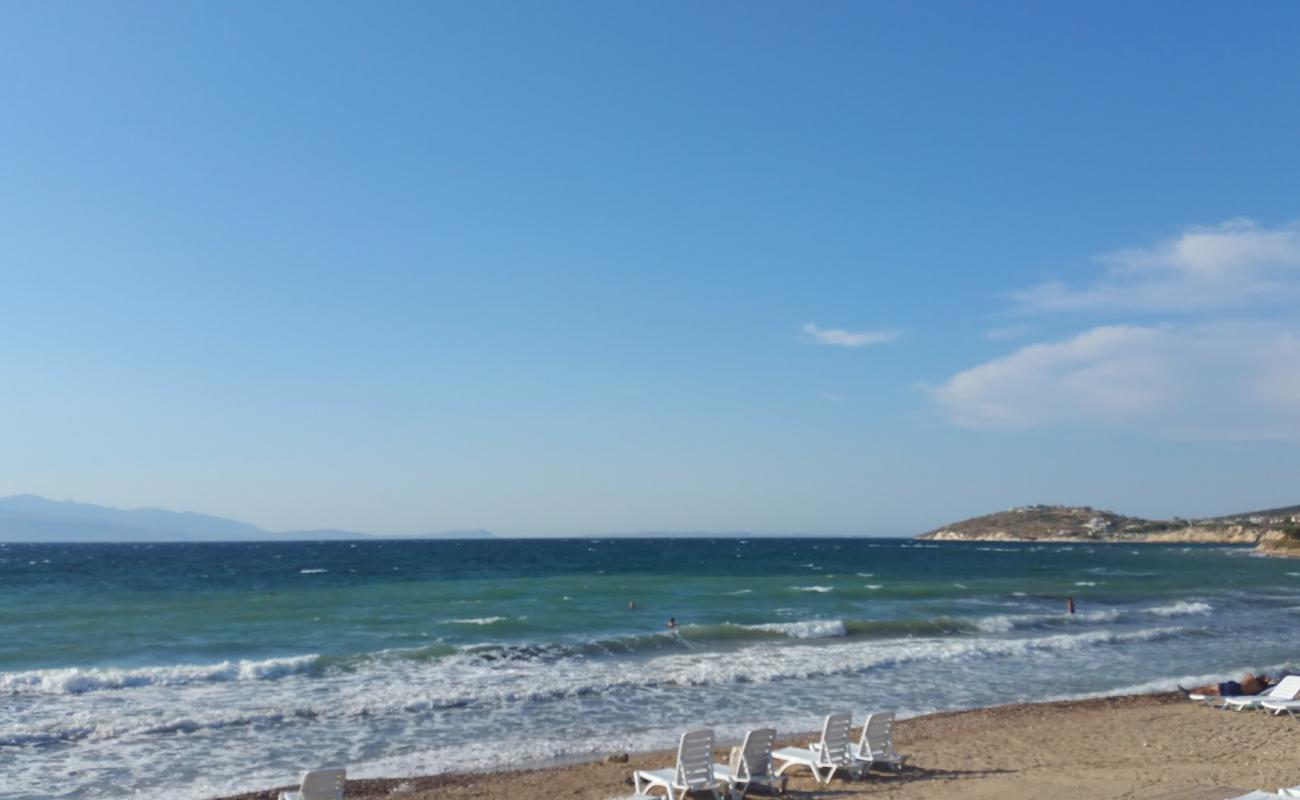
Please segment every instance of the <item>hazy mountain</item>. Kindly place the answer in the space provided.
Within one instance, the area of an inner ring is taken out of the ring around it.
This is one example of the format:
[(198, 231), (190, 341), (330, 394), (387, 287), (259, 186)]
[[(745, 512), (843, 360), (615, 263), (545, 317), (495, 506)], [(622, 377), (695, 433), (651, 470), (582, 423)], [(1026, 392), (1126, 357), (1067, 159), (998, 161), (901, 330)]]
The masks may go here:
[[(55, 501), (32, 495), (17, 495), (0, 499), (0, 542), (165, 542), (308, 540), (337, 540), (383, 538), (399, 538), (339, 530), (269, 532), (248, 523), (209, 515), (152, 508), (126, 510), (71, 501)], [(487, 531), (455, 531), (402, 538), (492, 538)]]

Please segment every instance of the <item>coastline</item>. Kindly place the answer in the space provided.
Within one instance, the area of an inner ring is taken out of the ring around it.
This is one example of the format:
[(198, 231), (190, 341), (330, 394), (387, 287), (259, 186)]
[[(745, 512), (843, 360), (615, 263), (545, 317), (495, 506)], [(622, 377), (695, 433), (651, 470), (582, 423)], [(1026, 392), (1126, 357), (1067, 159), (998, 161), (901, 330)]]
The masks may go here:
[(1300, 557), (1300, 547), (1289, 546), (1290, 539), (1284, 532), (1271, 530), (1257, 536), (1222, 535), (1210, 532), (1186, 533), (1182, 531), (1118, 536), (1039, 535), (1035, 536), (1003, 532), (983, 534), (970, 534), (946, 530), (915, 536), (914, 541), (985, 543), (1059, 544), (1066, 545), (1208, 545), (1239, 548), (1260, 556), (1288, 558)]
[[(912, 755), (907, 768), (899, 773), (873, 771), (865, 780), (837, 780), (824, 789), (796, 770), (789, 784), (789, 794), (806, 798), (880, 796), (904, 800), (951, 797), (1020, 800), (1052, 796), (1102, 800), (1136, 797), (1227, 798), (1235, 791), (1300, 784), (1300, 769), (1291, 757), (1300, 741), (1300, 724), (1258, 712), (1224, 712), (1189, 702), (1177, 691), (1074, 700), (1011, 704), (930, 714), (898, 721), (895, 738), (899, 751)], [(440, 775), (348, 780), (346, 798), (460, 798), (478, 800), (510, 800), (535, 794), (598, 800), (626, 797), (634, 793), (628, 780), (633, 770), (670, 767), (674, 751), (631, 753), (626, 764), (597, 760), (488, 772), (445, 773)], [(285, 786), (228, 796), (214, 800), (273, 800)], [(780, 737), (779, 745), (800, 744), (815, 738), (813, 733)], [(733, 742), (720, 742), (717, 754), (720, 762)], [(861, 722), (862, 709), (855, 709), (855, 720)], [(404, 784), (411, 790), (393, 792)]]

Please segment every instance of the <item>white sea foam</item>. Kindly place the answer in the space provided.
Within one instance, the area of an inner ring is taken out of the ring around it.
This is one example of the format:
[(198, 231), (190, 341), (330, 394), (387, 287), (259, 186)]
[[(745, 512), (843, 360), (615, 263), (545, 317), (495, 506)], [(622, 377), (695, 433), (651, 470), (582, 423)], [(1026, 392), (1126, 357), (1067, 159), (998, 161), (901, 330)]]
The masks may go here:
[(491, 616), (491, 617), (456, 619), (451, 620), (451, 623), (467, 625), (491, 625), (505, 620), (505, 618), (500, 616)]
[(318, 662), (318, 655), (312, 655), (257, 660), (225, 661), (209, 665), (179, 665), (132, 668), (69, 668), (0, 673), (0, 693), (20, 695), (29, 694), (71, 694), (152, 686), (181, 686), (198, 683), (212, 683), (276, 679), (312, 668)]
[(866, 584), (864, 587), (870, 590), (878, 590), (884, 586), (881, 584)]
[[(172, 716), (164, 699), (173, 696), (166, 684), (151, 684), (141, 698), (164, 705), (126, 709), (119, 704), (103, 705), (103, 716), (92, 719), (76, 712), (60, 714), (52, 720), (0, 727), (0, 742), (20, 743), (77, 738), (105, 739), (132, 734), (159, 734), (317, 719), (360, 719), (473, 707), (492, 708), (520, 702), (551, 702), (561, 699), (671, 687), (705, 687), (740, 683), (759, 684), (862, 673), (907, 663), (1032, 656), (1037, 653), (1066, 652), (1099, 646), (1145, 642), (1179, 636), (1184, 629), (1173, 627), (1121, 632), (1097, 631), (1023, 639), (979, 640), (924, 638), (818, 646), (757, 645), (732, 653), (690, 651), (622, 664), (617, 670), (604, 663), (582, 659), (511, 662), (508, 669), (467, 654), (436, 662), (369, 661), (357, 673), (336, 673), (312, 679), (318, 687), (309, 693), (301, 683), (264, 696), (296, 701), (273, 707), (241, 691), (230, 700), (209, 705), (187, 704), (185, 715)], [(835, 620), (820, 629), (817, 621), (802, 628), (790, 628), (790, 635), (830, 636)], [(255, 702), (251, 708), (234, 708), (236, 696)]]
[[(1059, 674), (1060, 654), (1070, 653), (1072, 664), (1112, 663), (1112, 654), (1143, 653), (1148, 643), (1179, 639), (1190, 632), (1180, 627), (1076, 631), (1018, 638), (936, 637), (858, 640), (842, 638), (840, 620), (809, 620), (765, 625), (784, 637), (726, 650), (693, 649), (633, 658), (612, 657), (489, 659), (468, 651), (433, 660), (378, 655), (345, 669), (303, 669), (251, 685), (235, 680), (142, 683), (126, 692), (90, 692), (77, 696), (17, 696), (18, 711), (0, 723), (0, 743), (25, 745), (24, 757), (6, 777), (6, 788), (23, 796), (46, 796), (50, 774), (64, 775), (68, 763), (89, 764), (111, 758), (116, 792), (144, 798), (201, 798), (282, 783), (284, 767), (310, 757), (348, 760), (350, 773), (359, 777), (499, 768), (549, 759), (591, 756), (611, 749), (642, 751), (669, 747), (675, 732), (695, 721), (704, 706), (723, 737), (737, 738), (758, 718), (790, 730), (810, 730), (817, 722), (811, 710), (830, 679), (866, 688), (869, 700), (896, 700), (896, 688), (876, 699), (868, 687), (893, 684), (890, 669), (907, 667), (913, 695), (899, 702), (913, 709), (961, 707), (995, 702), (999, 695), (980, 694), (982, 683), (954, 680), (969, 669)], [(554, 738), (529, 736), (526, 745), (503, 754), (490, 737), (507, 720), (517, 720), (525, 706), (567, 722), (573, 734)], [(586, 714), (592, 706), (654, 709), (646, 726), (631, 734), (622, 716)], [(401, 746), (372, 749), (389, 738), (436, 743), (416, 752)], [(745, 686), (747, 704), (728, 703), (738, 685)]]
[(978, 629), (988, 632), (1004, 632), (1053, 624), (1101, 623), (1152, 616), (1164, 618), (1189, 615), (1203, 615), (1213, 611), (1213, 606), (1203, 601), (1177, 601), (1166, 605), (1127, 609), (1115, 608), (1095, 609), (1069, 614), (1023, 614), (993, 615), (980, 618), (974, 623)]
[(769, 631), (800, 639), (843, 637), (847, 635), (846, 627), (841, 620), (809, 620), (800, 622), (784, 623), (773, 623), (741, 626), (747, 629)]
[(1207, 614), (1213, 611), (1213, 606), (1208, 603), (1200, 601), (1190, 602), (1181, 600), (1167, 605), (1143, 609), (1143, 613), (1164, 617), (1201, 614)]
[(299, 570), (299, 574), (314, 574), (327, 573), (329, 570), (322, 568), (311, 568), (307, 569), (303, 569)]
[(825, 593), (834, 591), (833, 587), (814, 585), (813, 586), (797, 587), (790, 587), (794, 590), (808, 592)]

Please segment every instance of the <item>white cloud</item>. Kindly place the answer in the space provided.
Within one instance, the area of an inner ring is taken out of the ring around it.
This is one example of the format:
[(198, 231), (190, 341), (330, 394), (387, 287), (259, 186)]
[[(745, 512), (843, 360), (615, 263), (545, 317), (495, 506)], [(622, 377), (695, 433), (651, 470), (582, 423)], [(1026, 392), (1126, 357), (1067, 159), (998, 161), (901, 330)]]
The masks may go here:
[(1059, 281), (1041, 284), (1013, 295), (1021, 309), (1036, 311), (1119, 310), (1132, 311), (1182, 311), (1233, 307), (1262, 300), (1285, 301), (1300, 298), (1300, 222), (1269, 229), (1247, 219), (1233, 219), (1217, 225), (1190, 227), (1177, 236), (1151, 247), (1126, 249), (1099, 256), (1098, 261), (1106, 266), (1104, 276), (1086, 286), (1073, 286)]
[(901, 336), (901, 331), (891, 330), (863, 331), (852, 331), (834, 328), (824, 329), (809, 321), (802, 327), (803, 333), (816, 343), (827, 345), (850, 347), (861, 347), (885, 343), (893, 340)]
[(1280, 325), (1263, 323), (1218, 323), (1187, 327), (1115, 325), (1092, 328), (1065, 341), (1031, 345), (958, 373), (930, 392), (953, 422), (968, 427), (986, 429), (1023, 429), (1068, 423), (1145, 431), (1168, 438), (1204, 440), (1300, 440), (1300, 335)]

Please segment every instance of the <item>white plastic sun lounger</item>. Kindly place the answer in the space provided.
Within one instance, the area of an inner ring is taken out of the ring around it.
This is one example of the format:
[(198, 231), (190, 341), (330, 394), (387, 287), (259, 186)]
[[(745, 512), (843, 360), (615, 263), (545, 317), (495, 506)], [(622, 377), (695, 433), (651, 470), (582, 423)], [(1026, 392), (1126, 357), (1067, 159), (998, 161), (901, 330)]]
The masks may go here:
[(679, 745), (676, 765), (673, 769), (635, 771), (633, 775), (636, 795), (647, 795), (652, 787), (659, 787), (665, 790), (668, 800), (678, 800), (685, 797), (688, 792), (710, 791), (717, 800), (721, 800), (718, 781), (714, 776), (713, 759), (714, 733), (710, 728), (683, 733)]
[(733, 749), (729, 765), (715, 764), (713, 768), (714, 778), (720, 783), (725, 783), (729, 788), (732, 797), (741, 800), (750, 786), (756, 784), (784, 792), (784, 779), (778, 779), (773, 772), (772, 751), (776, 736), (775, 728), (761, 728), (748, 731), (740, 747)]
[(896, 714), (892, 711), (868, 713), (861, 737), (850, 753), (854, 760), (862, 764), (864, 773), (874, 765), (885, 766), (895, 770), (901, 770), (909, 756), (896, 752), (893, 743), (893, 728)]
[(1266, 693), (1258, 695), (1236, 696), (1223, 697), (1221, 707), (1227, 709), (1242, 710), (1261, 707), (1263, 703), (1270, 701), (1287, 700), (1292, 700), (1300, 696), (1300, 675), (1288, 675)]
[(1276, 715), (1287, 713), (1294, 719), (1300, 720), (1296, 715), (1300, 708), (1300, 699), (1286, 700), (1274, 700), (1264, 699), (1260, 704), (1261, 708), (1271, 711)]
[(811, 771), (815, 780), (823, 786), (828, 785), (837, 770), (843, 768), (853, 769), (855, 762), (850, 752), (850, 737), (851, 715), (847, 713), (834, 713), (826, 717), (819, 742), (815, 743), (808, 748), (785, 748), (773, 752), (773, 758), (782, 762), (775, 774), (781, 776), (794, 767), (806, 767)]
[(303, 774), (298, 791), (282, 791), (279, 795), (279, 800), (342, 800), (344, 793), (344, 786), (346, 771), (342, 768), (330, 768), (308, 771)]
[(1279, 788), (1276, 793), (1271, 793), (1260, 790), (1255, 790), (1246, 794), (1235, 797), (1227, 800), (1290, 800), (1293, 798), (1300, 798), (1300, 785), (1284, 788)]

